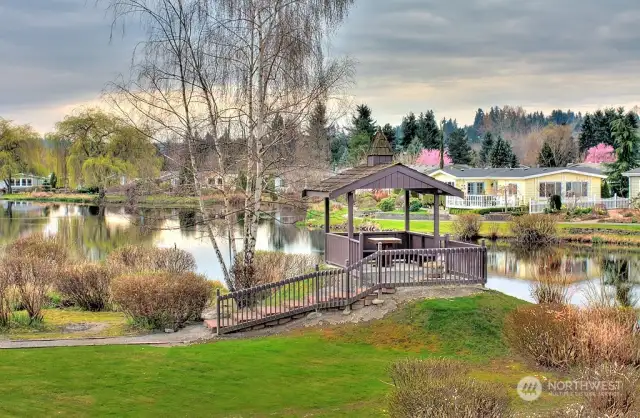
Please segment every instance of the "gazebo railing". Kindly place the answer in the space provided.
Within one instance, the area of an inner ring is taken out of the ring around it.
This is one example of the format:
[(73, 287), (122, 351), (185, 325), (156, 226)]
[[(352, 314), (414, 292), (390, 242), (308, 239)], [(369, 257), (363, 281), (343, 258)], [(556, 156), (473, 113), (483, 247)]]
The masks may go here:
[(254, 327), (275, 325), (301, 317), (310, 312), (323, 309), (342, 308), (350, 305), (379, 289), (412, 286), (457, 285), (486, 284), (487, 275), (486, 247), (475, 246), (453, 248), (409, 249), (378, 251), (354, 263), (344, 260), (348, 267), (316, 271), (289, 279), (250, 288), (223, 295), (218, 292), (216, 303), (217, 320), (216, 327), (218, 333), (226, 333)]

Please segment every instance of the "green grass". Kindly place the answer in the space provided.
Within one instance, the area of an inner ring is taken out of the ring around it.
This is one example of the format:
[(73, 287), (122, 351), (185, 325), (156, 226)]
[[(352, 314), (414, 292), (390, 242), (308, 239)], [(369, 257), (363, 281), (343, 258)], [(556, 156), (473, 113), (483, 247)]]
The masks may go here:
[[(17, 201), (57, 202), (64, 203), (74, 203), (97, 204), (98, 195), (93, 194), (54, 194), (50, 196), (35, 197), (28, 193), (20, 193), (18, 194), (4, 195), (0, 196), (0, 200)], [(198, 198), (194, 197), (171, 196), (165, 195), (151, 195), (142, 197), (136, 202), (138, 206), (147, 207), (195, 208), (198, 204)], [(106, 202), (109, 204), (122, 204), (127, 202), (126, 196), (120, 195), (106, 195)], [(217, 204), (222, 202), (221, 198), (213, 196), (205, 198), (205, 204), (210, 205)]]
[[(513, 391), (519, 379), (528, 374), (551, 374), (530, 369), (511, 357), (501, 335), (503, 315), (523, 302), (495, 292), (485, 292), (464, 298), (421, 301), (410, 304), (384, 319), (362, 324), (298, 330), (286, 335), (240, 340), (235, 339), (195, 346), (166, 348), (129, 346), (64, 348), (3, 351), (0, 357), (0, 375), (4, 376), (0, 390), (0, 416), (206, 416), (210, 417), (271, 416), (369, 417), (384, 416), (385, 396), (389, 392), (387, 369), (392, 361), (409, 356), (450, 356), (471, 362), (474, 374), (479, 378), (499, 382)], [(544, 403), (525, 404), (513, 398), (516, 409), (545, 408), (565, 401), (556, 398)]]

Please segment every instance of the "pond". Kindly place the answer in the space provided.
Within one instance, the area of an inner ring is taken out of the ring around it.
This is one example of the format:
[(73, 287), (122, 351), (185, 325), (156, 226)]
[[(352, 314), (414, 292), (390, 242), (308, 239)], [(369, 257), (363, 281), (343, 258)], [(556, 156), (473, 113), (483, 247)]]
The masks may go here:
[[(4, 245), (22, 236), (37, 232), (59, 235), (67, 245), (75, 247), (91, 259), (102, 259), (112, 250), (128, 244), (152, 245), (162, 247), (176, 246), (193, 254), (198, 265), (198, 271), (211, 279), (221, 280), (221, 269), (194, 211), (187, 209), (148, 209), (129, 211), (122, 207), (107, 207), (102, 217), (97, 207), (81, 205), (2, 201), (0, 205), (0, 245)], [(576, 246), (555, 246), (536, 251), (520, 251), (503, 242), (488, 244), (488, 287), (525, 300), (530, 300), (530, 282), (546, 271), (565, 273), (574, 283), (569, 291), (575, 304), (583, 304), (588, 296), (593, 296), (594, 292), (604, 292), (609, 296), (637, 305), (640, 298), (640, 249)], [(260, 223), (257, 236), (258, 250), (275, 250), (291, 253), (322, 254), (324, 250), (324, 239), (322, 231), (312, 231), (295, 227), (294, 222), (305, 215), (291, 208), (274, 207), (270, 217)], [(224, 228), (219, 227), (222, 254), (228, 259), (230, 253), (228, 235)], [(233, 234), (237, 244), (241, 245), (241, 228), (239, 224)]]

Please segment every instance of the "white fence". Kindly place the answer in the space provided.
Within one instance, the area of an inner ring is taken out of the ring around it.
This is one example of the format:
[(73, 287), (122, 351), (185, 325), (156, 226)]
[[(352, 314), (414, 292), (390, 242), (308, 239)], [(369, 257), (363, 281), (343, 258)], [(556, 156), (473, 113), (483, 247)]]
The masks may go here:
[[(608, 210), (615, 209), (625, 209), (630, 207), (630, 199), (615, 196), (607, 199), (589, 198), (565, 198), (562, 204), (570, 208), (593, 208), (597, 206), (602, 206)], [(549, 200), (534, 200), (532, 199), (529, 204), (529, 213), (543, 213), (546, 208), (549, 208)]]
[(518, 196), (505, 196), (477, 195), (468, 195), (463, 198), (448, 196), (446, 198), (446, 207), (449, 208), (472, 209), (482, 209), (496, 207), (516, 207), (520, 205), (522, 201)]

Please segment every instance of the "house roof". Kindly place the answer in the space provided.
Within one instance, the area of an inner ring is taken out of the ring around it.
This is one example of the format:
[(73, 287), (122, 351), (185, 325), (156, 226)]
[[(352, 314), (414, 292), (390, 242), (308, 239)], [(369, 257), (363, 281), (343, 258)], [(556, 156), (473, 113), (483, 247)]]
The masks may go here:
[(397, 188), (410, 190), (420, 193), (447, 195), (463, 197), (462, 191), (399, 163), (373, 165), (361, 165), (341, 172), (303, 190), (303, 197), (310, 196), (316, 196), (334, 198), (359, 189), (388, 189)]
[(600, 169), (594, 167), (574, 166), (568, 167), (556, 167), (524, 168), (466, 168), (446, 167), (442, 169), (433, 170), (428, 174), (432, 175), (441, 172), (457, 178), (499, 179), (515, 179), (513, 178), (525, 179), (546, 176), (546, 175), (562, 173), (574, 173), (603, 178), (607, 178)]
[(636, 168), (636, 169), (631, 170), (623, 173), (624, 177), (625, 176), (631, 177), (640, 176), (640, 168)]

